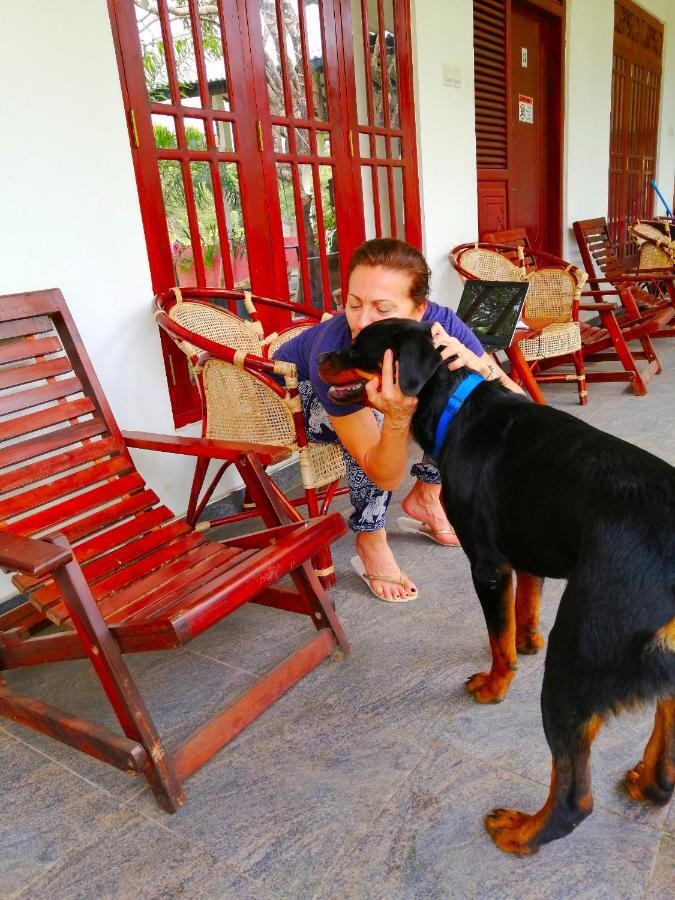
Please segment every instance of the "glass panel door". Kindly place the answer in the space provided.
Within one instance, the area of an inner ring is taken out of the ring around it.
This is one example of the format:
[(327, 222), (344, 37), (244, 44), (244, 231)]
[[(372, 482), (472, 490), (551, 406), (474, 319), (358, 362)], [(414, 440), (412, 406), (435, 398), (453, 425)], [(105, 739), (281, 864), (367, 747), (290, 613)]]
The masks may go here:
[(343, 31), (346, 55), (352, 55), (354, 78), (350, 98), (352, 128), (355, 133), (353, 144), (360, 171), (359, 187), (362, 200), (364, 237), (397, 237), (419, 245), (421, 237), (412, 98), (408, 4), (402, 0), (341, 0), (343, 11)]
[(340, 205), (340, 197), (347, 210), (351, 179), (351, 162), (348, 157), (346, 135), (339, 91), (339, 68), (336, 47), (333, 0), (249, 0), (247, 8), (258, 103), (263, 130), (264, 156), (274, 245), (285, 266), (285, 295), (300, 306), (330, 309), (332, 293), (341, 286), (340, 260), (349, 244), (347, 217)]

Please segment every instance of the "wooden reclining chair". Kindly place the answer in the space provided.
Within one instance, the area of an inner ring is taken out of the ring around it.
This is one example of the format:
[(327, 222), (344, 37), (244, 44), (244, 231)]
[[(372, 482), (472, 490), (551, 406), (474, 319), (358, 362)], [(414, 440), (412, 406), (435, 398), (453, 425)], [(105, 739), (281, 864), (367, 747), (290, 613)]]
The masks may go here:
[[(347, 473), (339, 444), (309, 442), (307, 438), (300, 401), (296, 368), (292, 364), (274, 360), (273, 356), (280, 346), (303, 330), (316, 324), (322, 317), (320, 312), (273, 299), (244, 297), (244, 303), (252, 321), (246, 321), (223, 307), (236, 292), (212, 289), (174, 288), (155, 296), (155, 317), (158, 324), (187, 355), (199, 390), (202, 409), (202, 436), (213, 439), (262, 443), (286, 448), (291, 452), (298, 452), (303, 495), (290, 503), (295, 507), (306, 506), (310, 518), (326, 513), (334, 497), (347, 491), (338, 485)], [(220, 469), (202, 493), (208, 461), (197, 459), (187, 519), (195, 525), (222, 476)], [(276, 312), (303, 312), (303, 317), (281, 331), (264, 336), (259, 312), (264, 305)], [(325, 588), (333, 586), (335, 579), (330, 550), (327, 545), (314, 561), (316, 573)], [(247, 511), (199, 521), (199, 527), (218, 527), (258, 513), (253, 503)]]
[[(122, 728), (119, 734), (11, 690), (0, 674), (0, 714), (44, 733), (131, 774), (145, 774), (161, 806), (175, 812), (185, 801), (182, 782), (327, 655), (350, 650), (338, 619), (308, 561), (347, 529), (338, 513), (297, 523), (291, 508), (262, 468), (289, 455), (283, 448), (182, 437), (120, 432), (59, 290), (48, 290), (0, 297), (0, 519), (0, 567), (18, 573), (12, 581), (29, 600), (0, 618), (0, 670), (88, 657)], [(122, 654), (180, 647), (250, 600), (309, 616), (319, 633), (174, 749), (164, 747)], [(220, 460), (237, 468), (269, 530), (218, 542), (210, 541), (168, 510), (137, 473), (128, 448), (149, 449)], [(46, 622), (59, 627), (51, 633), (38, 634)], [(295, 588), (275, 583), (289, 574)]]
[[(602, 371), (586, 371), (586, 381), (629, 381), (636, 395), (643, 396), (647, 393), (647, 384), (653, 376), (661, 371), (660, 365), (650, 337), (659, 327), (658, 322), (641, 316), (629, 293), (625, 298), (632, 312), (617, 318), (617, 306), (606, 300), (595, 300), (613, 295), (620, 299), (618, 289), (597, 290), (598, 281), (594, 280), (596, 287), (580, 293), (579, 313), (597, 313), (595, 321), (579, 317), (579, 325), (584, 359), (589, 362), (619, 362), (622, 368)], [(530, 252), (529, 243), (525, 229), (521, 228), (485, 235), (486, 239), (500, 239), (504, 244), (514, 248), (523, 248), (523, 263), (529, 271), (536, 266), (536, 251)], [(641, 369), (637, 363), (645, 359), (648, 364)], [(638, 342), (640, 347), (631, 348), (629, 343)], [(549, 364), (545, 360), (542, 369)]]
[[(623, 314), (616, 314), (620, 324), (642, 318), (651, 318), (656, 326), (650, 333), (650, 338), (675, 337), (675, 328), (672, 323), (675, 316), (675, 275), (658, 272), (639, 272), (624, 265), (619, 260), (610, 239), (607, 223), (604, 217), (573, 222), (573, 228), (583, 263), (589, 277), (589, 285), (597, 298), (607, 294), (618, 294), (624, 309)], [(602, 288), (602, 283), (611, 285), (610, 289)]]

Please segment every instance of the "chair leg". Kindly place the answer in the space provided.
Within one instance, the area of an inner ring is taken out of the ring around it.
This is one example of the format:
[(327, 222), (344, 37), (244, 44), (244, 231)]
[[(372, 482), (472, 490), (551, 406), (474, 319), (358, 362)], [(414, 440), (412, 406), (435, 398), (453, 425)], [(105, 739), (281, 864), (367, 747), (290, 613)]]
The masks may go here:
[[(246, 454), (237, 460), (237, 468), (259, 509), (264, 522), (269, 528), (296, 521), (297, 513), (269, 477), (253, 454)], [(331, 603), (320, 584), (310, 564), (305, 563), (291, 572), (291, 577), (317, 629), (330, 627), (345, 654), (349, 653), (349, 644)]]
[(573, 353), (573, 359), (574, 365), (578, 378), (577, 382), (580, 405), (587, 405), (588, 399), (586, 385), (585, 370), (583, 356), (583, 352), (579, 350)]
[[(107, 626), (78, 563), (73, 560), (55, 572), (54, 577), (61, 590), (64, 601), (78, 634), (114, 710), (125, 734), (142, 745), (149, 756), (144, 773), (162, 807), (173, 813), (186, 802), (183, 789), (146, 706), (124, 661), (119, 646)], [(60, 546), (69, 547), (67, 539), (61, 534), (47, 539)]]
[(194, 527), (198, 516), (196, 512), (199, 496), (209, 464), (209, 458), (197, 457), (186, 517), (186, 521), (190, 527)]
[(630, 379), (635, 394), (639, 396), (643, 396), (647, 393), (647, 389), (625, 339), (617, 322), (613, 314), (602, 315), (602, 321), (612, 341), (618, 357), (626, 372), (631, 373)]
[[(310, 561), (321, 583), (324, 588), (329, 588), (335, 585), (335, 577), (330, 547), (326, 547)], [(308, 515), (311, 518), (320, 515), (320, 511), (318, 503), (316, 489), (311, 487), (305, 487), (305, 495), (307, 503)]]

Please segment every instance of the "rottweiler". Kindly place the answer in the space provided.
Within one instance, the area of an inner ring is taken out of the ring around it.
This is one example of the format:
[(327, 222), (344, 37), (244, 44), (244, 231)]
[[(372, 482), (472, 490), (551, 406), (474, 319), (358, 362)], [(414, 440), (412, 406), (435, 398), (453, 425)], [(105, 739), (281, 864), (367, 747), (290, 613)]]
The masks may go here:
[(442, 502), (470, 562), (473, 581), (486, 620), (492, 657), (491, 670), (473, 675), (466, 685), (478, 703), (502, 701), (517, 669), (517, 652), (534, 653), (545, 644), (539, 630), (539, 606), (544, 577), (568, 581), (548, 641), (541, 698), (544, 731), (553, 757), (549, 797), (542, 809), (531, 815), (499, 808), (486, 817), (486, 828), (500, 849), (522, 855), (534, 853), (546, 842), (565, 836), (592, 812), (590, 768), (590, 746), (605, 717), (637, 702), (656, 701), (655, 725), (641, 761), (625, 775), (631, 798), (666, 804), (675, 784), (675, 469), (649, 453), (554, 408), (537, 404), (463, 368), (450, 372), (433, 345), (429, 325), (405, 319), (387, 319), (364, 328), (349, 350), (325, 354), (319, 359), (319, 372), (335, 402), (366, 402), (365, 383), (380, 372), (385, 349), (393, 349), (401, 392), (419, 398), (411, 429), (418, 444), (436, 459), (442, 480)]

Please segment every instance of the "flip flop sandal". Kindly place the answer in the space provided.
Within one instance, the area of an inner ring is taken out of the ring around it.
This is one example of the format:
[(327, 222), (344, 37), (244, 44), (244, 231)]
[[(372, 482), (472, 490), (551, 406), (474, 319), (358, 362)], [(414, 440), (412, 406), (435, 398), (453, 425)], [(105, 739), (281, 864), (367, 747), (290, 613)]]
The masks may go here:
[(391, 603), (404, 603), (419, 598), (419, 593), (417, 590), (408, 592), (407, 596), (399, 599), (387, 598), (378, 593), (373, 586), (372, 581), (380, 581), (389, 584), (393, 584), (405, 586), (405, 573), (399, 570), (399, 577), (395, 578), (388, 576), (367, 573), (365, 567), (361, 558), (357, 555), (351, 559), (351, 565), (355, 571), (369, 588), (371, 592), (378, 600)]
[(447, 547), (460, 547), (460, 543), (454, 544), (450, 544), (437, 540), (437, 535), (452, 535), (456, 537), (456, 532), (452, 528), (434, 531), (427, 525), (417, 520), (406, 517), (399, 517), (396, 521), (398, 528), (405, 533), (421, 535), (427, 537), (435, 543)]

